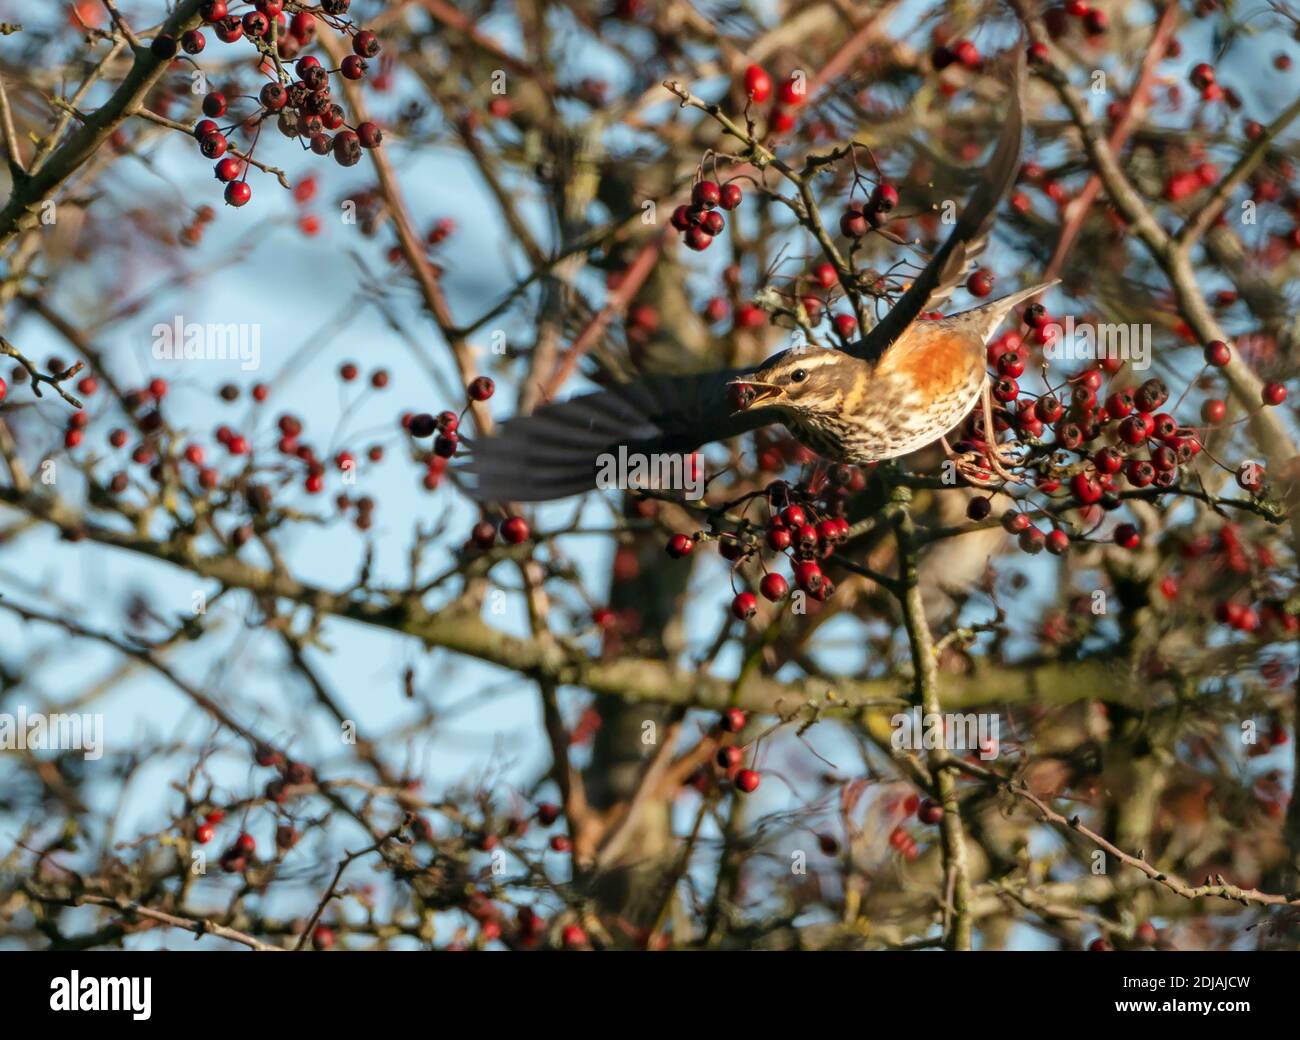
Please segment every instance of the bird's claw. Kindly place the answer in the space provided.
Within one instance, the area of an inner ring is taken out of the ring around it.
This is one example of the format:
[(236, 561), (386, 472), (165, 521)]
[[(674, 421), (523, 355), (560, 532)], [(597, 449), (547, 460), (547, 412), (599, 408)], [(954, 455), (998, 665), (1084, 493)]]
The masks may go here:
[(1012, 445), (995, 445), (992, 451), (971, 450), (959, 452), (949, 448), (945, 439), (944, 445), (957, 472), (970, 485), (986, 489), (995, 488), (1008, 484), (1023, 484), (1025, 477), (1011, 472), (1007, 467), (1019, 465), (1021, 460)]

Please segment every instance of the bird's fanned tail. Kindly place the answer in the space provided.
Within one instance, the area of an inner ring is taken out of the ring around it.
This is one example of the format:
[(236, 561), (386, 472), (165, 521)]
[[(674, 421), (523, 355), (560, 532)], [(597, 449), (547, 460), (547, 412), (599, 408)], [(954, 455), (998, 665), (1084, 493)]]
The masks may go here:
[(734, 414), (728, 401), (727, 382), (754, 371), (750, 368), (671, 376), (653, 375), (542, 407), (532, 414), (508, 419), (493, 436), (474, 440), (469, 461), (457, 469), (469, 494), (479, 502), (541, 502), (586, 492), (596, 487), (601, 455), (617, 455), (620, 447), (638, 454), (688, 453), (709, 442), (739, 435), (772, 421), (772, 415), (761, 408)]

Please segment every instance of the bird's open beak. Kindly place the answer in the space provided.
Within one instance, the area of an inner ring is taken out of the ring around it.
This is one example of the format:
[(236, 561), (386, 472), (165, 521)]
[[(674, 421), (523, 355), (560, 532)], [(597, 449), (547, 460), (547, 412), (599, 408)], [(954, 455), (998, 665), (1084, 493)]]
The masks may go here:
[(732, 380), (728, 385), (731, 391), (733, 403), (736, 407), (736, 411), (742, 411), (776, 401), (783, 393), (782, 389), (775, 384), (749, 379)]

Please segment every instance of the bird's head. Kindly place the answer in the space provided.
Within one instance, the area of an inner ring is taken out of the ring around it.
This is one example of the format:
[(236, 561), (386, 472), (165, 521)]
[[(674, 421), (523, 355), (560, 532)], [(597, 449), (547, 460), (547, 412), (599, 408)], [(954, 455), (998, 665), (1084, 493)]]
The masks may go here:
[(773, 356), (750, 376), (733, 382), (733, 401), (739, 411), (759, 407), (772, 407), (788, 412), (817, 413), (836, 408), (852, 382), (856, 360), (849, 355), (834, 349), (789, 349)]

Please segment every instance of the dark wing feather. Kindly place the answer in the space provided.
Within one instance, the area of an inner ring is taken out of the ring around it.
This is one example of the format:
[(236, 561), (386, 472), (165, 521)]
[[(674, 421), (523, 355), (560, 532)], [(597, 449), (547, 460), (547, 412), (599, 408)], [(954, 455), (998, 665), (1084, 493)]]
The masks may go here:
[(998, 206), (1013, 184), (1020, 166), (1023, 126), (1021, 95), (1025, 64), (1024, 49), (1019, 47), (1010, 97), (1010, 107), (985, 176), (967, 203), (950, 235), (908, 290), (889, 312), (864, 338), (851, 345), (847, 350), (856, 356), (875, 361), (920, 314), (940, 306), (964, 278), (971, 263), (985, 249), (993, 227)]
[(493, 436), (474, 440), (469, 461), (458, 470), (470, 495), (480, 502), (538, 502), (561, 498), (591, 490), (596, 484), (599, 455), (616, 454), (620, 445), (638, 453), (688, 453), (709, 442), (739, 435), (776, 420), (770, 408), (734, 413), (727, 391), (728, 381), (753, 373), (754, 367), (686, 375), (653, 375), (542, 407), (532, 414), (508, 419)]

